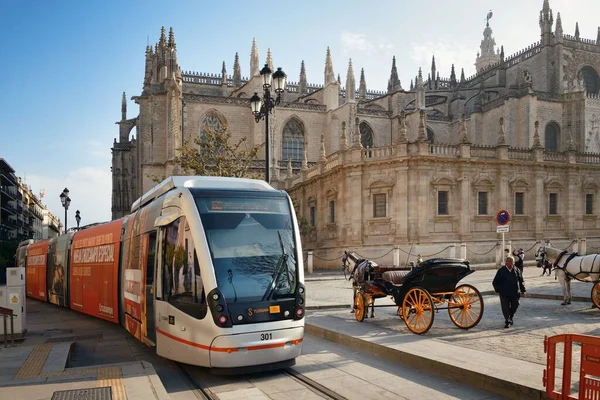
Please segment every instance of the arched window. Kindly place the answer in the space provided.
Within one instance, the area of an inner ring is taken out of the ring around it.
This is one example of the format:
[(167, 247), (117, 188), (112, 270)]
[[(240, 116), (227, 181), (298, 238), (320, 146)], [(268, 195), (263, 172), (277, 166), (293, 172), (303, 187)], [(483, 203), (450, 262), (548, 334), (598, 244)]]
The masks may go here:
[(304, 132), (304, 124), (297, 118), (291, 118), (286, 124), (283, 129), (282, 152), (282, 161), (287, 162), (290, 158), (292, 162), (301, 162), (303, 158), (303, 153), (305, 137)]
[(373, 133), (371, 127), (365, 122), (361, 122), (359, 126), (359, 129), (361, 137), (361, 143), (363, 148), (373, 148)]
[(429, 128), (426, 129), (427, 139), (428, 141), (433, 142), (434, 140), (434, 132)]
[(597, 73), (595, 69), (589, 66), (585, 66), (580, 70), (579, 74), (579, 78), (583, 79), (586, 92), (592, 94), (598, 94), (600, 90), (600, 80)]
[[(224, 125), (219, 115), (216, 112), (210, 111), (202, 118), (201, 124), (200, 133), (200, 139), (202, 143), (206, 142), (207, 138), (206, 131), (211, 130), (214, 132), (220, 132), (224, 130)], [(202, 152), (202, 148), (200, 151)]]
[(551, 152), (555, 152), (559, 151), (560, 128), (556, 123), (552, 122), (546, 125), (545, 132), (545, 147), (546, 151)]

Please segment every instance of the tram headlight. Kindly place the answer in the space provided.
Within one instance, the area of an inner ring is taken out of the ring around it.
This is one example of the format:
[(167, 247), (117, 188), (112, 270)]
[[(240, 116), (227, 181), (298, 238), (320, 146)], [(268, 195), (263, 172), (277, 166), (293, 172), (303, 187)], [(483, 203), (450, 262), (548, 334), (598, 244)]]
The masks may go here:
[(299, 300), (298, 298), (298, 302), (301, 306), (302, 305), (304, 301), (301, 297)]
[(299, 294), (304, 294), (305, 290), (304, 287), (300, 286), (298, 290), (299, 292)]
[(222, 312), (224, 308), (222, 305), (218, 304), (219, 305), (216, 305), (215, 309), (217, 310), (215, 311)]
[(219, 298), (219, 294), (217, 293), (213, 293), (212, 298), (213, 300), (217, 301)]
[(228, 319), (225, 315), (222, 315), (218, 317), (218, 322), (223, 325), (226, 324)]
[(284, 317), (287, 317), (291, 314), (290, 313), (287, 309), (284, 313)]
[(241, 315), (238, 315), (237, 319), (239, 320), (237, 321), (242, 321), (244, 319), (243, 315), (239, 314)]

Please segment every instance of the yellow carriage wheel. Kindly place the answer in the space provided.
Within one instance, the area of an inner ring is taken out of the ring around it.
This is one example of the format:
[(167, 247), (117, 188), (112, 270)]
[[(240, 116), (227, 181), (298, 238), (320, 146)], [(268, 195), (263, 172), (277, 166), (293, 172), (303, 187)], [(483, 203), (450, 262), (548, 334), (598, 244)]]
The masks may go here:
[(450, 318), (455, 325), (462, 329), (470, 329), (478, 324), (482, 317), (484, 309), (484, 305), (482, 297), (479, 291), (473, 286), (468, 284), (464, 284), (457, 287), (448, 301), (448, 311)]
[(354, 309), (355, 317), (358, 322), (363, 322), (365, 318), (366, 312), (366, 308), (367, 308), (365, 299), (364, 295), (360, 292), (356, 292), (355, 294), (354, 301)]
[(433, 301), (430, 294), (424, 289), (417, 287), (410, 289), (406, 294), (402, 303), (402, 314), (404, 322), (410, 331), (416, 334), (425, 334), (431, 327), (434, 320), (434, 313), (435, 309)]
[(593, 303), (596, 307), (596, 308), (600, 309), (600, 282), (596, 282), (592, 288), (591, 293), (591, 298)]

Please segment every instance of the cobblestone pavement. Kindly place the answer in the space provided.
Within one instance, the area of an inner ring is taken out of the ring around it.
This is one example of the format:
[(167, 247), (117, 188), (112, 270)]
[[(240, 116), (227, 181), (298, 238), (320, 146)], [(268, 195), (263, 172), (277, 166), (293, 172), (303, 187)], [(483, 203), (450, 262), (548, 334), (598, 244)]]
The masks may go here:
[[(498, 354), (545, 365), (546, 357), (543, 344), (545, 336), (550, 336), (566, 333), (575, 333), (600, 336), (600, 310), (592, 308), (591, 302), (575, 302), (567, 306), (560, 306), (561, 301), (526, 297), (521, 299), (521, 304), (514, 319), (515, 325), (508, 329), (504, 329), (504, 320), (497, 295), (484, 295), (484, 314), (479, 324), (470, 330), (462, 330), (453, 325), (446, 310), (441, 310), (435, 314), (435, 320), (431, 330), (424, 336), (451, 344)], [(351, 283), (340, 279), (331, 281), (307, 281), (307, 306), (329, 306), (347, 304), (347, 308), (315, 310), (311, 311), (345, 319), (353, 319), (354, 315), (350, 311), (350, 301), (352, 297)], [(525, 268), (525, 277), (528, 293), (535, 295), (561, 295), (560, 286), (553, 276), (539, 276), (540, 270), (534, 267)], [(375, 308), (375, 318), (367, 318), (363, 323), (371, 324), (411, 335), (404, 323), (397, 315), (395, 307)], [(492, 293), (491, 281), (496, 270), (477, 271), (460, 282), (469, 283), (476, 287), (483, 293)], [(572, 295), (589, 298), (592, 285), (588, 283), (572, 282)], [(393, 305), (393, 301), (386, 299), (377, 299), (376, 305)]]

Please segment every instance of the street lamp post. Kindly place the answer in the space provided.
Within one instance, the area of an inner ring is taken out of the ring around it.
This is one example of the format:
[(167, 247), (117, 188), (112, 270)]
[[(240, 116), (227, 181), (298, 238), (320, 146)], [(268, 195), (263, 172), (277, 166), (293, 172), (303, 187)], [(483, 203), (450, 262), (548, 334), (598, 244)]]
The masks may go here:
[(81, 221), (80, 211), (78, 210), (76, 210), (75, 215), (75, 217), (77, 225), (77, 230), (79, 230), (80, 223)]
[(60, 197), (62, 205), (65, 209), (65, 234), (67, 230), (67, 213), (71, 200), (69, 196), (69, 191), (66, 187), (60, 195)]
[[(258, 123), (261, 119), (265, 118), (265, 143), (266, 147), (265, 156), (265, 182), (270, 183), (269, 174), (270, 153), (269, 142), (269, 115), (272, 111), (281, 101), (281, 96), (285, 89), (287, 75), (279, 67), (274, 74), (266, 63), (260, 72), (263, 83), (264, 94), (262, 100), (255, 91), (250, 100), (252, 112), (255, 117), (255, 122)], [(277, 96), (275, 98), (271, 97), (271, 89), (272, 85)]]

